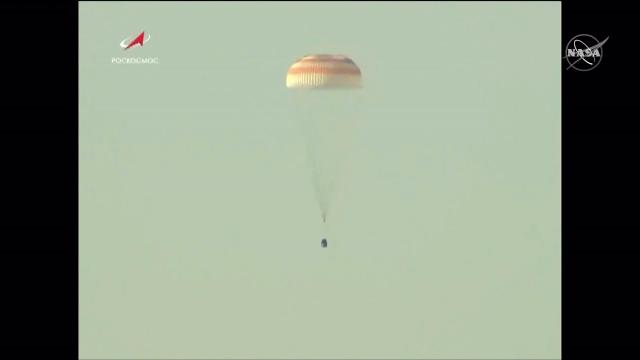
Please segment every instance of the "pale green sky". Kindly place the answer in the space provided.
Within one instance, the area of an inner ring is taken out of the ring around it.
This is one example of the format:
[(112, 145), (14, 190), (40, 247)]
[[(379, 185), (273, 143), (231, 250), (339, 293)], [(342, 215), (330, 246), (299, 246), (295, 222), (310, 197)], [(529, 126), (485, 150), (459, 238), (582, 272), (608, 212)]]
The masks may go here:
[[(560, 2), (514, 3), (341, 2), (139, 3), (80, 3), (80, 159), (80, 356), (87, 359), (252, 358), (560, 358)], [(311, 53), (347, 53), (362, 69), (364, 86), (360, 94), (360, 124), (353, 138), (351, 158), (334, 202), (327, 249), (320, 248), (321, 227), (302, 136), (285, 82), (286, 69), (300, 56)], [(148, 44), (125, 51), (119, 47), (120, 40), (144, 30), (152, 36)], [(125, 56), (158, 57), (159, 65), (114, 65), (110, 58)]]

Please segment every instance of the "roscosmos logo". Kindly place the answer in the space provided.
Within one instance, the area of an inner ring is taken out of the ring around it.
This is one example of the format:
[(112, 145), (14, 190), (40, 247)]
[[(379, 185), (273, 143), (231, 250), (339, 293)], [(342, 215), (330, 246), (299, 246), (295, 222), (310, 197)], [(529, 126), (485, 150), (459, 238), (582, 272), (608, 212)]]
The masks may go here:
[[(121, 40), (119, 44), (120, 48), (124, 50), (128, 50), (137, 47), (143, 47), (147, 43), (148, 43), (151, 37), (150, 34), (146, 33), (143, 31), (136, 35), (132, 35), (128, 36)], [(158, 64), (159, 62), (158, 57), (147, 57), (140, 56), (136, 57), (111, 57), (111, 63), (119, 65), (124, 64), (142, 65), (151, 64)], [(145, 54), (145, 51), (142, 51), (141, 54)]]
[(138, 45), (143, 46), (145, 42), (147, 42), (152, 38), (148, 34), (146, 39), (145, 36), (145, 32), (143, 31), (132, 40), (130, 36), (123, 39), (120, 43), (120, 47), (126, 50), (136, 45)]

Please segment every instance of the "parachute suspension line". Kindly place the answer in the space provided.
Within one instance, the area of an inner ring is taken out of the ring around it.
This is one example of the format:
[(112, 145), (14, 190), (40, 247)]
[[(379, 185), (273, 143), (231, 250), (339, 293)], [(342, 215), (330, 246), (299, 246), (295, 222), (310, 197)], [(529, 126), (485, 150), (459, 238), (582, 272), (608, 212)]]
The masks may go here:
[[(342, 92), (311, 92), (301, 91), (301, 106), (297, 109), (304, 115), (302, 130), (305, 134), (308, 159), (312, 169), (313, 182), (325, 232), (327, 225), (326, 219), (330, 203), (336, 189), (340, 171), (344, 164), (340, 161), (344, 158), (353, 124), (353, 117), (346, 114), (352, 112), (351, 103), (353, 95), (348, 95)], [(316, 54), (304, 56), (289, 67), (286, 79), (286, 87), (290, 89), (308, 90), (313, 89), (358, 89), (362, 87), (362, 74), (357, 65), (348, 56), (332, 54)], [(344, 119), (327, 118), (322, 110), (330, 107), (338, 113), (343, 112)]]
[(326, 213), (323, 212), (322, 215), (323, 224), (322, 225), (323, 238), (325, 242), (328, 235), (328, 227), (326, 223)]

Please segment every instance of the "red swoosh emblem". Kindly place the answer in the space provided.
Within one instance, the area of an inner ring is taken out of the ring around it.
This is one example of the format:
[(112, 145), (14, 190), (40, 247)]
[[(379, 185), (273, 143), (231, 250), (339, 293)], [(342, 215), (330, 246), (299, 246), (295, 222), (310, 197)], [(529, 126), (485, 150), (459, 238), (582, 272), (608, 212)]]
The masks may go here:
[(144, 40), (144, 31), (134, 38), (124, 50), (126, 50), (138, 44), (141, 46), (143, 46)]

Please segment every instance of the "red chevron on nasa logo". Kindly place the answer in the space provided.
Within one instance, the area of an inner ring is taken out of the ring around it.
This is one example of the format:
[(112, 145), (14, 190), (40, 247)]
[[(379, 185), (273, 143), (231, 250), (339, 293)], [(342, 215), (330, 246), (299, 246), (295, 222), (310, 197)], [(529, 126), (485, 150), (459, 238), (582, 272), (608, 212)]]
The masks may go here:
[(148, 33), (146, 39), (145, 37), (145, 33), (144, 31), (139, 34), (132, 40), (129, 39), (132, 37), (128, 37), (121, 41), (120, 46), (122, 49), (127, 50), (137, 45), (143, 46), (146, 41), (147, 43), (150, 39), (150, 35)]

